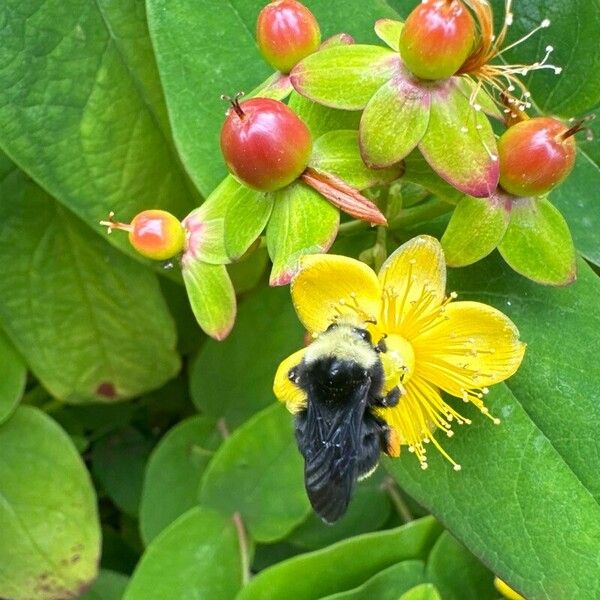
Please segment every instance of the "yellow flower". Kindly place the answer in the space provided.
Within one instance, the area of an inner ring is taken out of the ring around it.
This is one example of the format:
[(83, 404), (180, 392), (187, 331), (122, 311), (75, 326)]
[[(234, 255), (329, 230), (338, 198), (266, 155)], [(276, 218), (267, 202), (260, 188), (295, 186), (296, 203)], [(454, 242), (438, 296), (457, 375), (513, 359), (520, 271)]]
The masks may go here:
[[(292, 300), (299, 318), (314, 338), (339, 319), (352, 321), (370, 330), (374, 344), (385, 338), (386, 352), (381, 354), (385, 377), (385, 393), (397, 385), (402, 395), (396, 407), (376, 409), (396, 434), (397, 441), (415, 453), (423, 468), (427, 467), (426, 444), (431, 442), (459, 471), (460, 467), (442, 448), (433, 433), (438, 429), (452, 436), (452, 423), (471, 423), (441, 397), (441, 390), (473, 404), (496, 424), (500, 421), (490, 415), (483, 401), (489, 386), (509, 378), (521, 364), (525, 348), (515, 325), (501, 312), (487, 305), (471, 301), (453, 302), (456, 294), (445, 297), (446, 269), (442, 248), (437, 240), (428, 236), (420, 236), (399, 247), (384, 263), (378, 275), (365, 264), (348, 257), (331, 255), (312, 255), (303, 258), (300, 270), (291, 283)], [(306, 406), (305, 394), (288, 379), (289, 370), (300, 363), (305, 350), (301, 349), (282, 362), (275, 377), (274, 391), (279, 400), (284, 401), (291, 412), (296, 412)], [(398, 447), (389, 454), (399, 455)]]

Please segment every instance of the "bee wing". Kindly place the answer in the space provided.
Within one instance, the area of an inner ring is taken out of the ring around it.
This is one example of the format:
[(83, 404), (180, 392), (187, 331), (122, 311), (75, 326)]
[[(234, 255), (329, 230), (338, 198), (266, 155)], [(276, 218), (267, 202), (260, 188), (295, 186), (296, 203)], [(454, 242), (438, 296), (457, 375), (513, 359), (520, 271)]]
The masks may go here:
[(303, 451), (305, 459), (305, 484), (308, 496), (314, 509), (323, 520), (332, 523), (339, 519), (346, 511), (358, 473), (358, 452), (362, 435), (362, 427), (366, 401), (366, 392), (362, 401), (332, 415), (326, 414), (318, 404), (309, 402), (304, 430)]

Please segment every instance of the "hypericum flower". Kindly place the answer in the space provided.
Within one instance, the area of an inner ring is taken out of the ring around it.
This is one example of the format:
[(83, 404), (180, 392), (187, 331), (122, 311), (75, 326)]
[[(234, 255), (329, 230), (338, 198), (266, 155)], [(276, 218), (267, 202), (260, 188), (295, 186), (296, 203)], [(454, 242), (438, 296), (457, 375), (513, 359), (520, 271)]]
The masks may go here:
[[(443, 391), (473, 404), (496, 424), (501, 422), (489, 413), (483, 399), (490, 385), (503, 381), (514, 373), (521, 363), (525, 349), (515, 325), (502, 312), (484, 304), (469, 301), (453, 302), (457, 294), (445, 295), (446, 270), (443, 252), (438, 241), (428, 236), (419, 236), (399, 247), (384, 263), (378, 275), (365, 264), (346, 256), (314, 255), (305, 257), (291, 285), (292, 300), (299, 318), (309, 332), (316, 337), (338, 319), (351, 320), (370, 331), (374, 345), (384, 338), (387, 349), (381, 356), (386, 380), (384, 393), (399, 385), (401, 397), (396, 407), (376, 409), (397, 435), (398, 441), (416, 455), (423, 469), (427, 467), (426, 444), (430, 441), (459, 471), (460, 467), (444, 450), (433, 434), (439, 429), (448, 436), (453, 436), (452, 423), (471, 423), (441, 397)], [(304, 348), (283, 361), (275, 377), (274, 393), (293, 413), (306, 406), (304, 393), (288, 378), (289, 371), (303, 359)]]

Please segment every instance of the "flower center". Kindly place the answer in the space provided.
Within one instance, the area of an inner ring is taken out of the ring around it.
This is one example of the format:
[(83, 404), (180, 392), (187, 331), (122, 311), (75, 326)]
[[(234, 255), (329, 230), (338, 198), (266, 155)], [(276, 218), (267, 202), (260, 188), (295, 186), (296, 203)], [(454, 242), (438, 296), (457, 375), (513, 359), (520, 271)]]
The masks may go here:
[(405, 338), (398, 334), (390, 334), (385, 339), (387, 350), (386, 354), (388, 358), (385, 366), (388, 370), (392, 370), (392, 373), (386, 373), (387, 378), (393, 377), (397, 377), (401, 384), (405, 384), (409, 381), (413, 374), (415, 369), (415, 357), (413, 347)]

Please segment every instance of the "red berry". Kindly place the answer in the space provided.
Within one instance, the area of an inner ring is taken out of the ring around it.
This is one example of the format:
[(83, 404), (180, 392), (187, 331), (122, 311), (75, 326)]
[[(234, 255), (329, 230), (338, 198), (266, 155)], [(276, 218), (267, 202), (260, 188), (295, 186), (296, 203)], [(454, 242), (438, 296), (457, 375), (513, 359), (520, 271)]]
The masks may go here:
[(283, 73), (287, 73), (301, 60), (318, 49), (321, 41), (320, 29), (317, 21), (309, 9), (295, 0), (277, 0), (264, 7), (258, 16), (257, 27), (257, 40), (261, 53), (268, 63)]
[(262, 191), (273, 191), (284, 187), (298, 178), (307, 166), (312, 147), (311, 135), (306, 125), (288, 106), (276, 100), (264, 98), (252, 98), (240, 104), (235, 100), (227, 116), (221, 132), (221, 149), (228, 167), (232, 174), (249, 187)]
[(423, 79), (433, 80), (444, 79), (454, 75), (465, 61), (473, 48), (475, 37), (475, 25), (470, 13), (459, 0), (426, 0), (410, 13), (401, 32), (399, 48), (402, 60), (413, 74)]
[(509, 128), (498, 140), (498, 152), (500, 164), (500, 185), (505, 191), (518, 196), (536, 196), (545, 194), (565, 179), (573, 168), (576, 156), (576, 143), (572, 135), (579, 129), (579, 125), (570, 129), (558, 120), (548, 117), (541, 117), (523, 121)]

